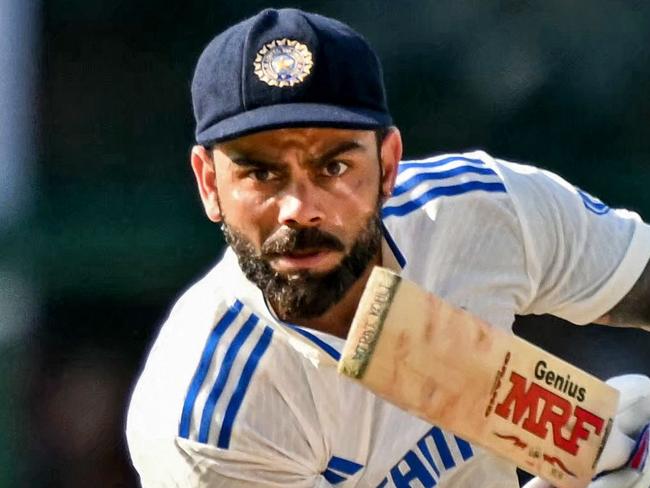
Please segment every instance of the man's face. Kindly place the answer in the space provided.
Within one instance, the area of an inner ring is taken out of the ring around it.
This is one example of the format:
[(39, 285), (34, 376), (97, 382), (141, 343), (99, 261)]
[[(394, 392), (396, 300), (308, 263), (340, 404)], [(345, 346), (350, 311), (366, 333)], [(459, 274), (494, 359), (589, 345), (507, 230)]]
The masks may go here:
[[(214, 171), (214, 194), (206, 201), (203, 188), (201, 192), (209, 217), (223, 222), (225, 237), (239, 258), (240, 265), (246, 276), (260, 288), (280, 318), (289, 321), (318, 317), (340, 300), (378, 254), (381, 239), (380, 210), (383, 195), (390, 193), (394, 170), (389, 168), (390, 176), (386, 176), (385, 162), (381, 162), (374, 131), (311, 128), (307, 129), (282, 129), (262, 132), (217, 145), (210, 156)], [(197, 180), (200, 175), (193, 158)], [(200, 173), (205, 177), (205, 167)]]

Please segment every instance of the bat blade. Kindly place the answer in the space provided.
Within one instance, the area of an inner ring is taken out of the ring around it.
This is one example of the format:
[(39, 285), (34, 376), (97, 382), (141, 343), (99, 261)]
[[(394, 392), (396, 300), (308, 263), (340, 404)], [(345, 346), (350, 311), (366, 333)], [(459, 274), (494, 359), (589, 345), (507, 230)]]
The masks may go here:
[(618, 391), (582, 370), (507, 332), (494, 327), (465, 311), (454, 307), (410, 282), (383, 268), (375, 268), (363, 294), (338, 365), (338, 371), (357, 380), (375, 393), (407, 411), (509, 460), (531, 473), (548, 480), (560, 488), (583, 488), (592, 478), (611, 428), (618, 402)]

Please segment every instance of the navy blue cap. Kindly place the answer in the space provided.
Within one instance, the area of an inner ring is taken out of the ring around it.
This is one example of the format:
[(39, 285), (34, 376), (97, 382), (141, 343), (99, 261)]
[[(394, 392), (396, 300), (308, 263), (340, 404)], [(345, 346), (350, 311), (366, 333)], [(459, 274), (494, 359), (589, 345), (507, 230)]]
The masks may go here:
[(205, 49), (198, 60), (192, 84), (192, 96), (196, 127), (196, 143), (207, 145), (259, 131), (285, 127), (331, 127), (369, 129), (389, 126), (393, 123), (387, 106), (381, 66), (377, 56), (364, 38), (343, 23), (327, 17), (294, 9), (268, 9), (231, 27), (213, 39)]

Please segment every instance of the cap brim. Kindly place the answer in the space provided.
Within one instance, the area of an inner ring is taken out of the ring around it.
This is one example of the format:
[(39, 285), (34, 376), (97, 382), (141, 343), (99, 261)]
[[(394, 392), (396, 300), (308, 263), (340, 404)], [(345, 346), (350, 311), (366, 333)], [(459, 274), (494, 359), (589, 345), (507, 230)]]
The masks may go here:
[(265, 106), (244, 112), (218, 122), (196, 133), (196, 142), (202, 145), (209, 145), (253, 133), (272, 129), (294, 127), (330, 127), (337, 128), (370, 129), (389, 126), (393, 123), (390, 115), (382, 112), (359, 108), (320, 104), (296, 103)]

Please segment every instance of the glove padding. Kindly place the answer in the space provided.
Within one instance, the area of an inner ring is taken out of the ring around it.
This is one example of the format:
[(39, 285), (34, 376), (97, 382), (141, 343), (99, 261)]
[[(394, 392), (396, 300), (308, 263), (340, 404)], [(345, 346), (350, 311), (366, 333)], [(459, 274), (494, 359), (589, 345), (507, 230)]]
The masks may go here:
[[(650, 439), (650, 380), (647, 376), (636, 374), (629, 374), (611, 378), (605, 382), (620, 391), (620, 399), (615, 422), (620, 430), (632, 440), (636, 440), (632, 453), (626, 463), (616, 470), (599, 473), (589, 485), (588, 488), (650, 488), (650, 451), (649, 447)], [(553, 485), (539, 478), (533, 478), (523, 488), (552, 488)]]

